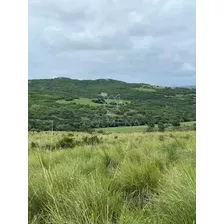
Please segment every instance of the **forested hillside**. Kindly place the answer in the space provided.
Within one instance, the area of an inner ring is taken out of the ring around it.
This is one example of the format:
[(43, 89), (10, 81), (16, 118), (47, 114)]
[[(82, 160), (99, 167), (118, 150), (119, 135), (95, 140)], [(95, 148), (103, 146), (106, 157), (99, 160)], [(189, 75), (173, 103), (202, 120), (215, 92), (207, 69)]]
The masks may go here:
[(29, 130), (50, 130), (52, 129), (60, 131), (85, 131), (94, 128), (125, 126), (135, 126), (149, 124), (156, 124), (160, 123), (171, 124), (177, 122), (196, 121), (196, 89), (184, 88), (175, 88), (155, 86), (145, 84), (127, 83), (120, 81), (108, 79), (88, 80), (75, 80), (67, 78), (57, 78), (53, 79), (28, 80), (29, 94)]

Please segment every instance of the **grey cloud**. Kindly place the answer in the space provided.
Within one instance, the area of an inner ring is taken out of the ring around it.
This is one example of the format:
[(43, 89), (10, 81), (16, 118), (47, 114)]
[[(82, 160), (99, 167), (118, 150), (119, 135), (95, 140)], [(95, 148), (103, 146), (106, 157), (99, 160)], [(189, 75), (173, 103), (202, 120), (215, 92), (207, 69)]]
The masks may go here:
[(169, 25), (160, 27), (153, 26), (150, 24), (146, 25), (142, 24), (143, 25), (135, 25), (131, 27), (129, 31), (130, 35), (135, 36), (152, 36), (156, 37), (163, 36), (172, 35), (179, 32), (183, 32), (187, 30), (187, 27), (183, 26), (185, 25), (170, 26), (169, 28)]
[(120, 79), (131, 82), (139, 80), (139, 82), (154, 82), (157, 84), (172, 84), (175, 80), (182, 85), (195, 83), (195, 0), (139, 0), (125, 0), (121, 1), (117, 0), (78, 0), (74, 1), (68, 0), (44, 0), (29, 0), (29, 78), (61, 76), (66, 76), (83, 79), (88, 78), (109, 78)]
[(104, 51), (111, 50), (115, 49), (119, 51), (125, 49), (129, 49), (133, 46), (130, 40), (125, 34), (117, 32), (115, 29), (105, 29), (100, 31), (94, 32), (89, 31), (91, 30), (86, 30), (83, 32), (74, 32), (68, 33), (61, 28), (55, 27), (49, 27), (41, 34), (41, 41), (44, 47), (48, 49), (53, 50), (54, 53), (58, 51), (70, 51), (77, 50), (75, 51), (84, 50), (91, 50), (98, 51), (96, 50)]

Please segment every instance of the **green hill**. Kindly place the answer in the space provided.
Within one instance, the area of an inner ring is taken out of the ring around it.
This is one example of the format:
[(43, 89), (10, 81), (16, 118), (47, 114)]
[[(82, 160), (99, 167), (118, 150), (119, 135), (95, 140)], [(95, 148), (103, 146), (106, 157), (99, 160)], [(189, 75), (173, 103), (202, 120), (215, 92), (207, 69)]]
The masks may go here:
[(144, 125), (152, 122), (156, 124), (160, 122), (165, 123), (171, 123), (175, 121), (183, 122), (196, 120), (196, 89), (163, 87), (140, 83), (128, 83), (116, 80), (109, 79), (87, 80), (80, 80), (65, 78), (57, 78), (53, 79), (44, 79), (28, 80), (29, 93), (29, 130), (51, 130), (53, 125), (53, 130), (64, 131), (81, 131), (93, 128), (115, 127), (122, 126), (133, 126)]

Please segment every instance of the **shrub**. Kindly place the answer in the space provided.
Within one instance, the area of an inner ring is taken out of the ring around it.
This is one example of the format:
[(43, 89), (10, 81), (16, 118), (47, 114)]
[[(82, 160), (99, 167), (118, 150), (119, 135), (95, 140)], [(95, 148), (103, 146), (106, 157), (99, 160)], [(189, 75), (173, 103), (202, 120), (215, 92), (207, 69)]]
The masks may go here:
[(151, 122), (148, 122), (148, 126), (147, 127), (146, 132), (150, 132), (154, 131), (155, 123), (153, 121), (149, 121)]
[(149, 126), (148, 126), (146, 130), (146, 132), (153, 132), (154, 130), (154, 128), (153, 128)]
[(31, 148), (36, 148), (37, 147), (37, 143), (33, 142), (31, 142)]
[(99, 98), (97, 99), (93, 99), (92, 101), (93, 103), (102, 104), (106, 104), (106, 102), (103, 98)]
[(159, 138), (160, 141), (164, 141), (164, 135), (160, 135)]
[(172, 124), (174, 127), (179, 127), (180, 126), (180, 122), (178, 121), (173, 121)]
[(71, 148), (75, 146), (76, 146), (76, 144), (73, 138), (69, 138), (71, 137), (64, 136), (61, 140), (60, 139), (56, 145), (56, 147), (65, 149), (67, 148)]
[(85, 136), (84, 138), (83, 136), (83, 141), (84, 143), (92, 145), (99, 144), (101, 139), (97, 136), (93, 136), (91, 137)]
[(160, 132), (164, 132), (165, 131), (165, 127), (163, 123), (158, 123), (158, 127)]
[(148, 126), (152, 128), (156, 127), (155, 126), (155, 123), (151, 121), (151, 122), (148, 123)]
[(102, 134), (105, 132), (102, 130), (98, 130), (95, 132)]

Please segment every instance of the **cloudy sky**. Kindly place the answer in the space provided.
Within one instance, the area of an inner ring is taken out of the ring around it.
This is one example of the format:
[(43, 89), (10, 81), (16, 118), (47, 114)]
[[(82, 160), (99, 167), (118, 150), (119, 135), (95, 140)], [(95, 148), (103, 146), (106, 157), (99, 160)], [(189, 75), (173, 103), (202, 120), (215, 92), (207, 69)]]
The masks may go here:
[(196, 43), (195, 26), (196, 28), (196, 0), (29, 0), (29, 79), (63, 77), (68, 77), (76, 79), (91, 79), (108, 78), (121, 80), (129, 82), (141, 82), (160, 85), (195, 85), (196, 65), (195, 57), (196, 51), (195, 47)]

